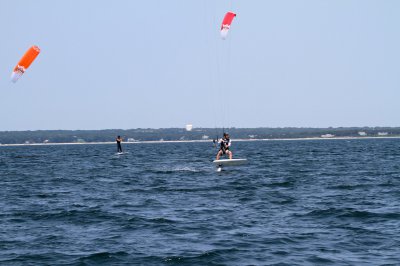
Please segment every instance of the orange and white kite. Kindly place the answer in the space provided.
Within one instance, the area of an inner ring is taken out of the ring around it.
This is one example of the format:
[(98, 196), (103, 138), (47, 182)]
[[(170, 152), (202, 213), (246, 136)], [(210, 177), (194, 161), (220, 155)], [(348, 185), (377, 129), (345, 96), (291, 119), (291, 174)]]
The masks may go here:
[(24, 73), (29, 67), (39, 54), (41, 49), (37, 46), (31, 46), (20, 60), (13, 70), (11, 77), (11, 81), (15, 83)]

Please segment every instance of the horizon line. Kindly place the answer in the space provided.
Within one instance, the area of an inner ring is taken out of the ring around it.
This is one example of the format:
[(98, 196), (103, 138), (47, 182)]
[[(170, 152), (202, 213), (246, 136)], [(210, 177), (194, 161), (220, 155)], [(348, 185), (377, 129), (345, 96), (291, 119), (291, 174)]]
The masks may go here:
[(136, 130), (153, 130), (176, 129), (182, 129), (188, 131), (186, 132), (194, 131), (197, 129), (214, 129), (212, 130), (219, 129), (363, 129), (386, 128), (400, 128), (400, 124), (399, 126), (341, 126), (333, 127), (335, 126), (323, 127), (303, 126), (299, 127), (295, 126), (275, 127), (259, 126), (261, 127), (194, 127), (190, 130), (188, 130), (184, 127), (162, 127), (158, 128), (148, 127), (142, 127), (125, 129), (119, 128), (91, 129), (35, 129), (13, 130), (0, 130), (0, 132), (23, 132), (30, 131), (28, 132), (37, 131), (98, 131), (119, 130), (123, 131)]

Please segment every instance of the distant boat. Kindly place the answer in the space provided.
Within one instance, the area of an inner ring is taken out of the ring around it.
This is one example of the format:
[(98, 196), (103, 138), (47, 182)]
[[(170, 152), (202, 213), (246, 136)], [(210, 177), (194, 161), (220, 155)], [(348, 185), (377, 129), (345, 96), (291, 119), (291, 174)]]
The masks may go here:
[(192, 131), (193, 127), (193, 125), (191, 124), (187, 124), (185, 128), (186, 128), (186, 131)]

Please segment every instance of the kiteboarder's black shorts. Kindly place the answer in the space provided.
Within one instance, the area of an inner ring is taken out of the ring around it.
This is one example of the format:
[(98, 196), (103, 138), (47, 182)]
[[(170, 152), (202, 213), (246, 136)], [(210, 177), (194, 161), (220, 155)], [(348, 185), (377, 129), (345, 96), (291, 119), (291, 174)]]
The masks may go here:
[(229, 148), (225, 148), (227, 149), (220, 149), (221, 152), (222, 150), (222, 154), (226, 154), (227, 152), (228, 150), (229, 152)]

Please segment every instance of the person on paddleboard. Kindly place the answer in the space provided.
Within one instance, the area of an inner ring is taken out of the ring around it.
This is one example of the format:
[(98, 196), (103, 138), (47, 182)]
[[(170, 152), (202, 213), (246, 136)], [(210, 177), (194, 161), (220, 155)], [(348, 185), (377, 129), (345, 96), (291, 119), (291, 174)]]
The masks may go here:
[(231, 142), (230, 137), (228, 133), (224, 133), (223, 136), (223, 138), (217, 143), (220, 143), (220, 148), (217, 154), (216, 159), (217, 160), (219, 160), (221, 155), (225, 154), (229, 156), (229, 159), (232, 159), (232, 153), (229, 149), (231, 145)]
[(116, 139), (117, 145), (117, 147), (118, 153), (122, 153), (122, 145), (121, 147), (122, 138), (118, 135)]

